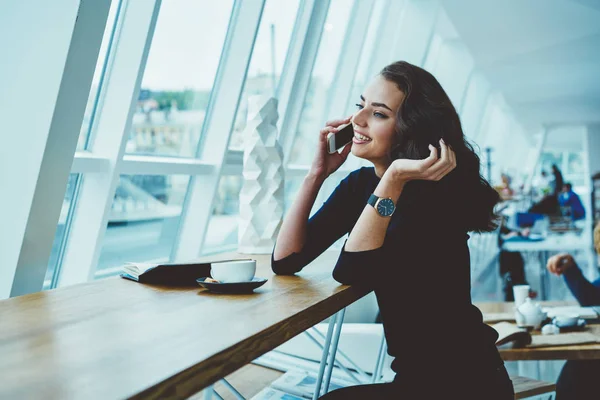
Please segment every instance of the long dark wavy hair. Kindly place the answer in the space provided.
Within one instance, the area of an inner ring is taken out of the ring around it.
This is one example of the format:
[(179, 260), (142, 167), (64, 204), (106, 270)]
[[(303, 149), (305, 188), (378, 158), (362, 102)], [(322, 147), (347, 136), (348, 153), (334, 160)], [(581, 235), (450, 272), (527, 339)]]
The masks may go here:
[(380, 73), (383, 78), (394, 83), (404, 93), (404, 99), (397, 113), (396, 142), (391, 158), (425, 159), (431, 153), (428, 147), (431, 143), (439, 149), (440, 137), (455, 151), (458, 166), (439, 182), (417, 181), (420, 193), (432, 195), (445, 205), (445, 210), (452, 213), (456, 221), (467, 231), (483, 232), (494, 230), (497, 226), (497, 217), (494, 213), (494, 207), (499, 200), (499, 195), (480, 174), (480, 159), (464, 136), (459, 117), (447, 94), (434, 76), (423, 69), (403, 61), (398, 61), (385, 67)]

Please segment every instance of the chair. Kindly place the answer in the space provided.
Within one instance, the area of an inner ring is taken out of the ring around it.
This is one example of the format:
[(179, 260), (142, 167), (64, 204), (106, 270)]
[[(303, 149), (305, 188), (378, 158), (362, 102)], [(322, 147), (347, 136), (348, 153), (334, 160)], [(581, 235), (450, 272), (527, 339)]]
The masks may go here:
[[(512, 381), (515, 395), (515, 399), (522, 399), (534, 396), (555, 392), (556, 384), (520, 376), (510, 376)], [(554, 398), (551, 393), (549, 399)]]

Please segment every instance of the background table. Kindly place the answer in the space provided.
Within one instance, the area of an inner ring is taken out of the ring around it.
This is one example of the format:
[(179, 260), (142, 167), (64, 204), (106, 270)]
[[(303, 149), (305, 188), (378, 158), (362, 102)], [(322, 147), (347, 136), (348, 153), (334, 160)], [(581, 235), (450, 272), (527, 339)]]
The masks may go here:
[[(600, 342), (593, 344), (585, 344), (569, 346), (544, 347), (532, 348), (523, 348), (511, 349), (503, 348), (499, 349), (500, 354), (505, 361), (540, 360), (579, 360), (600, 359)], [(515, 303), (501, 302), (496, 303), (476, 303), (475, 305), (481, 310), (484, 315), (485, 320), (485, 313), (511, 313)], [(575, 302), (553, 301), (555, 302), (542, 302), (541, 306), (554, 306), (577, 305)], [(596, 334), (600, 339), (600, 325), (596, 324), (589, 324), (588, 327), (592, 333)], [(533, 333), (539, 335), (539, 331)]]
[[(215, 295), (198, 287), (179, 288), (144, 285), (117, 277), (56, 290), (47, 291), (0, 301), (0, 398), (91, 399), (136, 398), (163, 399), (184, 399), (206, 387), (364, 296), (368, 291), (338, 284), (331, 276), (331, 271), (338, 254), (327, 252), (296, 276), (274, 276), (270, 268), (270, 255), (251, 256), (257, 260), (257, 276), (270, 278), (268, 282), (253, 294), (241, 295)], [(218, 256), (222, 259), (231, 258), (231, 254)]]

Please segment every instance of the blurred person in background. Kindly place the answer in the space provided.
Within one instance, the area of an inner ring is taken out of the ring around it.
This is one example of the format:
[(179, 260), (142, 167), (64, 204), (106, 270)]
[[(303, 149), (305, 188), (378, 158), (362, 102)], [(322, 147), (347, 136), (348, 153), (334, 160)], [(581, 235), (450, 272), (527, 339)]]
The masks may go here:
[(558, 197), (558, 201), (561, 208), (561, 212), (563, 216), (567, 216), (572, 217), (573, 220), (579, 220), (585, 218), (585, 210), (582, 203), (580, 198), (572, 189), (571, 183), (566, 183), (563, 187), (561, 192)]
[(515, 193), (511, 186), (512, 179), (507, 173), (501, 173), (501, 184), (495, 187), (499, 194), (502, 200), (508, 200), (512, 199)]
[(556, 216), (561, 215), (558, 200), (559, 195), (563, 189), (564, 181), (561, 172), (554, 163), (552, 166), (552, 171), (553, 179), (549, 182), (550, 192), (542, 198), (539, 202), (534, 204), (529, 210), (530, 213), (547, 215), (552, 216)]
[[(557, 381), (556, 394), (556, 400), (571, 400), (596, 399), (600, 398), (600, 393), (596, 379), (600, 376), (600, 360), (572, 360), (565, 363)], [(566, 253), (562, 253), (551, 257), (547, 263), (547, 269), (556, 276), (562, 276), (571, 292), (582, 306), (600, 305), (600, 279), (591, 282), (587, 280), (571, 255)], [(594, 245), (597, 253), (600, 254), (600, 223), (594, 228)]]

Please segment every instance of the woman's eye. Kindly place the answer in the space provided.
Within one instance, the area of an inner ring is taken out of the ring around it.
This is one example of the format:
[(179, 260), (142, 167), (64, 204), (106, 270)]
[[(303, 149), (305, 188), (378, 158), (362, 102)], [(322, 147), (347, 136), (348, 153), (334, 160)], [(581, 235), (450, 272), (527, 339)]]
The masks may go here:
[(375, 112), (374, 115), (379, 118), (386, 118), (388, 117), (384, 114), (379, 112)]
[(356, 104), (354, 105), (358, 108), (356, 109), (363, 109), (364, 107), (360, 104)]

